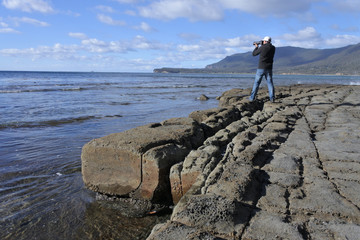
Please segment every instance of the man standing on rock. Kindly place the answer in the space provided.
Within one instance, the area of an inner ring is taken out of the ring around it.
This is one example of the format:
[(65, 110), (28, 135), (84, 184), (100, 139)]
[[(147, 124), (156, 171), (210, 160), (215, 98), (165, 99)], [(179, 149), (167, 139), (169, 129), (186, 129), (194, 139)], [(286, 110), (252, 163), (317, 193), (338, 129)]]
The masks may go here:
[(274, 88), (272, 76), (273, 60), (275, 53), (275, 48), (276, 47), (271, 44), (271, 38), (267, 36), (262, 40), (262, 44), (259, 48), (259, 42), (254, 42), (255, 48), (253, 51), (253, 56), (256, 56), (260, 54), (258, 66), (256, 73), (255, 79), (251, 94), (249, 100), (252, 101), (255, 99), (257, 93), (261, 82), (264, 75), (267, 82), (267, 84), (269, 93), (270, 101), (274, 103), (275, 97)]

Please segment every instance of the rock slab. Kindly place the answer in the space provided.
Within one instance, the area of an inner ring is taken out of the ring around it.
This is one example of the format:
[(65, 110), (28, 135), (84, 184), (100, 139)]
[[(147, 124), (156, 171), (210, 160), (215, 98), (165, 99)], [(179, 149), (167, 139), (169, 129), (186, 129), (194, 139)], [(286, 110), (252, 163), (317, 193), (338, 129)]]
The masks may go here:
[(202, 130), (195, 121), (190, 118), (173, 118), (160, 123), (156, 123), (143, 126), (119, 133), (112, 134), (101, 138), (92, 140), (83, 147), (81, 156), (82, 162), (82, 176), (86, 187), (92, 190), (100, 193), (118, 196), (124, 196), (143, 199), (163, 201), (163, 193), (166, 197), (169, 187), (169, 170), (171, 166), (178, 162), (183, 160), (190, 150), (198, 147), (204, 141), (204, 135)]
[[(310, 239), (360, 239), (360, 203), (359, 199), (360, 185), (360, 107), (359, 99), (360, 86), (308, 85), (297, 85), (286, 87), (277, 87), (278, 97), (276, 103), (270, 103), (267, 99), (266, 89), (263, 89), (254, 105), (250, 106), (244, 97), (244, 90), (236, 89), (224, 93), (220, 98), (220, 106), (228, 109), (232, 107), (238, 110), (238, 117), (224, 127), (216, 128), (214, 134), (207, 137), (200, 147), (190, 151), (184, 160), (174, 165), (170, 171), (173, 198), (177, 203), (169, 221), (155, 227), (148, 239)], [(205, 123), (207, 117), (199, 117), (199, 113), (195, 115)]]
[(359, 100), (360, 86), (328, 85), (295, 85), (277, 88), (277, 99), (274, 104), (268, 100), (267, 89), (260, 89), (257, 100), (251, 103), (247, 99), (250, 89), (233, 89), (224, 93), (219, 99), (219, 108), (192, 112), (188, 118), (177, 118), (132, 129), (93, 140), (82, 148), (82, 173), (86, 187), (96, 192), (119, 197), (146, 200), (155, 203), (172, 201), (175, 205), (170, 220), (154, 227), (148, 239), (164, 240), (181, 239), (360, 239), (360, 106)]

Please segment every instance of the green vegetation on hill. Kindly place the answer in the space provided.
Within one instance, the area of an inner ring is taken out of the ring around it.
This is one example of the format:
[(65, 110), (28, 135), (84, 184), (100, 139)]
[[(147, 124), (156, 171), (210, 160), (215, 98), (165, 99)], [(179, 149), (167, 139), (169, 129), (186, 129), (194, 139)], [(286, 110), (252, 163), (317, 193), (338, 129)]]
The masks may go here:
[[(280, 47), (276, 48), (274, 63), (274, 74), (333, 74), (356, 75), (360, 75), (360, 42), (359, 44), (333, 49), (309, 49), (294, 47)], [(258, 61), (258, 57), (253, 57), (251, 52), (236, 54), (226, 57), (218, 62), (199, 69), (181, 68), (168, 68), (154, 69), (154, 72), (185, 73), (254, 73), (256, 70)]]

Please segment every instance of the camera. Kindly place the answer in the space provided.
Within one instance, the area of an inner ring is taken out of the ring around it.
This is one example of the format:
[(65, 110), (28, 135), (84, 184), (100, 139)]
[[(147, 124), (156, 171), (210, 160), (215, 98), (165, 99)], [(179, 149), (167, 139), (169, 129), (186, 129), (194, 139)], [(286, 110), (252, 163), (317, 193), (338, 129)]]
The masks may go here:
[(262, 43), (262, 41), (257, 41), (253, 42), (253, 45), (261, 45)]

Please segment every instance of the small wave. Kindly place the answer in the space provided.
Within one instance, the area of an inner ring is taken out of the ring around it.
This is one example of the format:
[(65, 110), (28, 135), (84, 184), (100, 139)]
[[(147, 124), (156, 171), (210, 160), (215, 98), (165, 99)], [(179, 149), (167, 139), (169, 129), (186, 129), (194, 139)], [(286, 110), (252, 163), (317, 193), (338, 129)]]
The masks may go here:
[(124, 106), (131, 105), (131, 103), (129, 102), (110, 102), (109, 105), (114, 105), (112, 106), (120, 105)]
[(78, 122), (81, 122), (92, 119), (100, 118), (101, 117), (91, 116), (81, 116), (83, 117), (69, 118), (62, 119), (56, 120), (51, 120), (36, 122), (16, 122), (10, 123), (0, 124), (0, 129), (11, 128), (34, 128), (39, 127), (56, 126)]
[(130, 88), (139, 89), (172, 89), (176, 88), (174, 89), (181, 88), (206, 88), (209, 86), (203, 85), (172, 85), (168, 86), (138, 86), (132, 87)]
[(21, 90), (0, 90), (0, 93), (20, 93), (24, 91)]
[(58, 89), (26, 89), (24, 90), (4, 90), (0, 91), (0, 93), (22, 93), (37, 92), (45, 92), (58, 91)]
[(122, 117), (122, 115), (116, 114), (115, 115), (97, 116), (84, 116), (72, 118), (59, 119), (55, 120), (51, 120), (36, 122), (16, 122), (10, 123), (0, 124), (0, 129), (13, 128), (26, 128), (47, 127), (53, 127), (66, 124), (69, 124), (82, 122), (93, 119), (110, 118), (115, 118)]
[(206, 88), (209, 86), (203, 85), (176, 85), (174, 86), (170, 87), (172, 88)]
[(91, 116), (84, 116), (82, 117), (71, 118), (56, 120), (52, 120), (41, 122), (46, 126), (55, 126), (59, 125), (72, 123), (77, 122), (81, 122), (92, 119), (100, 118), (101, 117)]
[(66, 89), (62, 89), (62, 91), (82, 91), (87, 89), (85, 88), (80, 87), (76, 88), (72, 88)]
[(360, 82), (350, 82), (349, 85), (360, 85)]
[(80, 91), (87, 90), (87, 88), (77, 87), (75, 88), (64, 88), (56, 89), (58, 88), (50, 89), (49, 88), (43, 89), (31, 89), (15, 90), (17, 89), (11, 90), (0, 90), (0, 93), (25, 93), (42, 92), (46, 92), (63, 91)]
[(122, 115), (107, 115), (104, 117), (108, 118), (112, 118), (123, 117)]

